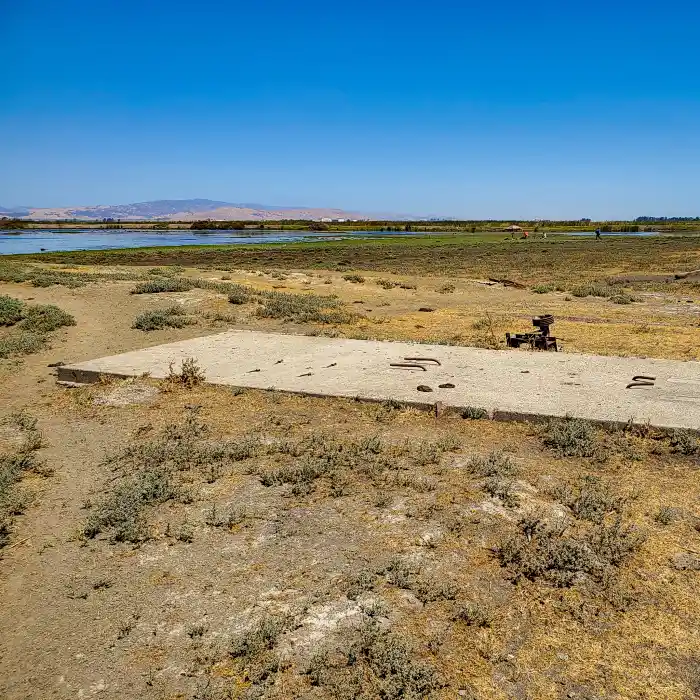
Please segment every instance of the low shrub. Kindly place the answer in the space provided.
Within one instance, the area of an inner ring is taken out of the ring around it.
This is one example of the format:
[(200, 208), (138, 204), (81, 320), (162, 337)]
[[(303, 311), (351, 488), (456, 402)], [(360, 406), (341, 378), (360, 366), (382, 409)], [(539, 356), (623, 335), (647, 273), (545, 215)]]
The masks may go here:
[(205, 375), (204, 371), (199, 365), (196, 358), (190, 357), (182, 360), (179, 372), (174, 369), (174, 362), (169, 365), (169, 373), (167, 379), (171, 384), (179, 384), (189, 389), (199, 385), (205, 381)]
[(492, 452), (485, 456), (473, 456), (467, 463), (466, 467), (468, 471), (479, 476), (486, 477), (507, 477), (514, 476), (517, 472), (517, 466), (510, 456), (502, 452)]
[(191, 290), (194, 286), (191, 281), (182, 278), (172, 277), (166, 278), (159, 278), (143, 282), (139, 284), (132, 290), (131, 294), (144, 294), (174, 292), (185, 292)]
[(545, 445), (555, 450), (562, 456), (587, 457), (593, 457), (599, 452), (600, 446), (596, 433), (591, 424), (581, 419), (567, 418), (561, 419), (551, 419), (546, 425), (543, 432), (543, 441)]
[(365, 279), (362, 275), (356, 274), (347, 274), (343, 275), (343, 279), (350, 282), (355, 283), (364, 283)]
[(27, 305), (23, 315), (23, 320), (17, 325), (22, 329), (28, 331), (41, 334), (49, 333), (56, 330), (61, 327), (76, 325), (75, 318), (54, 305)]
[(620, 294), (621, 292), (620, 288), (604, 283), (591, 282), (586, 284), (578, 285), (570, 290), (572, 295), (576, 297), (582, 297), (593, 296), (606, 298), (613, 297)]
[(174, 305), (163, 309), (159, 309), (144, 312), (135, 317), (132, 327), (146, 332), (150, 331), (163, 329), (168, 327), (177, 328), (182, 328), (188, 325), (192, 325), (196, 322), (185, 315), (185, 311), (178, 305)]
[(488, 419), (489, 415), (487, 410), (485, 408), (468, 406), (463, 409), (460, 414), (463, 419), (469, 419), (473, 420)]
[(17, 299), (4, 295), (0, 296), (0, 326), (12, 326), (23, 318), (24, 303)]

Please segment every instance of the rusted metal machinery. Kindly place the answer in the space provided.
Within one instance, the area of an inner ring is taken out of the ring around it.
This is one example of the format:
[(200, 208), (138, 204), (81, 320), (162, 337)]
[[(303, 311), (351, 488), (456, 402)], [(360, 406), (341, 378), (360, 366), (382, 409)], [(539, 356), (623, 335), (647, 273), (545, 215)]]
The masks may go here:
[(554, 323), (554, 317), (549, 314), (544, 314), (533, 318), (532, 323), (538, 331), (527, 333), (506, 333), (506, 343), (508, 347), (515, 348), (519, 348), (523, 345), (529, 345), (532, 350), (558, 351), (557, 338), (550, 335), (550, 328)]

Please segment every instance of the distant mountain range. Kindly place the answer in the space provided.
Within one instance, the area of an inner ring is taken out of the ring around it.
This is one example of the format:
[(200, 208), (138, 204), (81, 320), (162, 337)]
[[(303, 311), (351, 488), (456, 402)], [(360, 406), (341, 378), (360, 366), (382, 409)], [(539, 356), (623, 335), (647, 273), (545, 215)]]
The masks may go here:
[(322, 219), (389, 220), (410, 220), (416, 217), (397, 214), (356, 212), (330, 208), (318, 208), (299, 206), (277, 206), (249, 203), (233, 203), (203, 199), (187, 199), (185, 200), (159, 200), (128, 204), (46, 208), (34, 207), (16, 207), (12, 209), (0, 207), (0, 216), (41, 220), (76, 219), (91, 221), (100, 221), (104, 219), (127, 221), (145, 220), (162, 221), (192, 221), (205, 219), (220, 220), (247, 220), (251, 221), (289, 219), (318, 220)]

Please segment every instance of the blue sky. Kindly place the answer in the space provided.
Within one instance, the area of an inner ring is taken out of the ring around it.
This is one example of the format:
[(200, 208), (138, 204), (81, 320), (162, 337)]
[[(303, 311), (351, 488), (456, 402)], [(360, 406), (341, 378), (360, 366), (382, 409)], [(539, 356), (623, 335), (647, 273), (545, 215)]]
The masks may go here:
[(334, 206), (365, 211), (447, 215), (469, 218), (621, 218), (642, 215), (700, 215), (700, 52), (697, 47), (700, 3), (688, 1), (569, 0), (420, 2), (385, 0), (342, 2), (103, 0), (0, 0), (3, 40), (0, 44), (0, 205), (61, 206), (195, 197), (283, 205)]

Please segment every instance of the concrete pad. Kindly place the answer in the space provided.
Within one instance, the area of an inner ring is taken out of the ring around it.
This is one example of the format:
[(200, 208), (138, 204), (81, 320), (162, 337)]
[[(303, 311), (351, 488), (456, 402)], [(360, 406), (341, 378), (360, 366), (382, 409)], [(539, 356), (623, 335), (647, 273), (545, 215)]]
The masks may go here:
[[(392, 399), (417, 405), (443, 403), (446, 408), (485, 407), (495, 418), (514, 419), (538, 416), (570, 416), (605, 422), (646, 422), (659, 427), (700, 429), (700, 362), (522, 351), (497, 351), (464, 347), (341, 339), (243, 331), (228, 332), (158, 346), (62, 367), (58, 371), (59, 381), (94, 382), (102, 375), (166, 377), (171, 363), (178, 367), (183, 358), (194, 357), (205, 372), (208, 383), (247, 388), (272, 389), (300, 394), (380, 400)], [(390, 368), (391, 362), (402, 362), (407, 357), (433, 357), (442, 364), (425, 363), (426, 371)], [(655, 377), (654, 385), (626, 388), (638, 374)], [(427, 385), (434, 390), (426, 394), (417, 390), (418, 385)], [(453, 383), (455, 388), (437, 388), (442, 383)]]

